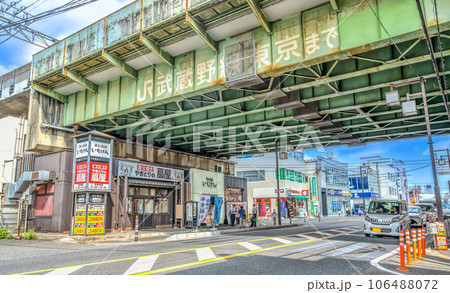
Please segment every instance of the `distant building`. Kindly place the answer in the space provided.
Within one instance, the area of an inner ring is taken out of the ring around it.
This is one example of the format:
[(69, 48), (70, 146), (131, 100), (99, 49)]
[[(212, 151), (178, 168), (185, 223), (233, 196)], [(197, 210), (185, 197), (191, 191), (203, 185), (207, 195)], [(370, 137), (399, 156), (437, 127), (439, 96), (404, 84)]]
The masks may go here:
[[(279, 160), (280, 178), (280, 192), (282, 216), (286, 216), (286, 207), (290, 205), (295, 207), (295, 215), (300, 217), (306, 213), (316, 215), (320, 209), (323, 216), (342, 214), (350, 203), (350, 195), (348, 185), (348, 165), (334, 160), (331, 152), (327, 158), (319, 157), (309, 160), (304, 160), (303, 154), (299, 152), (288, 152), (287, 159)], [(275, 153), (237, 157), (233, 159), (236, 163), (236, 176), (247, 178), (248, 188), (249, 207), (255, 204), (257, 208), (259, 217), (267, 218), (272, 216), (272, 211), (277, 209), (277, 181), (275, 172), (276, 160)]]
[[(365, 157), (360, 159), (361, 169), (360, 167), (352, 168), (350, 170), (350, 179), (349, 184), (352, 191), (352, 196), (355, 200), (355, 204), (358, 205), (362, 203), (363, 190), (364, 192), (364, 197), (369, 199), (378, 197), (388, 199), (398, 199), (409, 200), (409, 195), (407, 185), (406, 169), (404, 164), (401, 160), (397, 160), (392, 158), (383, 158), (379, 156), (372, 157)], [(363, 175), (363, 184), (361, 184), (361, 175)], [(368, 206), (368, 202), (366, 202), (366, 206)]]

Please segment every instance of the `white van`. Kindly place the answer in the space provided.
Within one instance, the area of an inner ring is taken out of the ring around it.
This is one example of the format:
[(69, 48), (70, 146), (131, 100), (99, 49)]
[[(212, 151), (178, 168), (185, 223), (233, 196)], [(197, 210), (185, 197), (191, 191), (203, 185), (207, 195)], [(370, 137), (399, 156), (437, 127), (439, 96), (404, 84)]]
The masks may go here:
[(402, 200), (378, 199), (371, 201), (364, 223), (364, 232), (366, 237), (370, 237), (372, 235), (377, 235), (399, 236), (399, 231), (409, 229), (411, 228), (410, 218), (408, 213), (407, 202)]

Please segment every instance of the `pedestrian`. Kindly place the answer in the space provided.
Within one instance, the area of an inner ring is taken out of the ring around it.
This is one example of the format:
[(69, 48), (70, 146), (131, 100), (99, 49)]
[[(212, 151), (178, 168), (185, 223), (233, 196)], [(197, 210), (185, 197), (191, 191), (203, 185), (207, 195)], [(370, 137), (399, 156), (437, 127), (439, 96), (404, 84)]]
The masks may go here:
[(240, 222), (240, 228), (245, 228), (246, 214), (245, 210), (242, 205), (239, 210)]
[(230, 209), (230, 222), (231, 226), (234, 226), (236, 217), (236, 213), (237, 211), (235, 205), (236, 204), (233, 204)]
[(256, 227), (257, 211), (256, 205), (254, 203), (252, 210), (251, 226), (252, 227)]
[(275, 209), (274, 209), (272, 213), (272, 215), (274, 226), (276, 226), (277, 218), (277, 213)]

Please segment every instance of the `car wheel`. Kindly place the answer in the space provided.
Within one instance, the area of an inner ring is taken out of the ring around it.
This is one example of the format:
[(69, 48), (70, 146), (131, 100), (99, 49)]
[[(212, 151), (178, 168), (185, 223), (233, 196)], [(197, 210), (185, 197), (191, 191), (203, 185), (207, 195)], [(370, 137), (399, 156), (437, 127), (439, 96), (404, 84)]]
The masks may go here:
[(366, 238), (367, 237), (370, 237), (372, 235), (368, 233), (365, 233)]

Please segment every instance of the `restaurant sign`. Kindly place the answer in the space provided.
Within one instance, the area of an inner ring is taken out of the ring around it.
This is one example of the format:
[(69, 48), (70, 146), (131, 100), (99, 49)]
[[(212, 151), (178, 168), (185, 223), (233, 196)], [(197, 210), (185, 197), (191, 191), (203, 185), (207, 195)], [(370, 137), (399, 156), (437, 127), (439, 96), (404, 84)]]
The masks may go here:
[(111, 192), (111, 168), (113, 155), (112, 151), (113, 147), (113, 142), (112, 137), (93, 132), (74, 137), (74, 150), (72, 190), (74, 192), (85, 192), (92, 191)]
[(136, 162), (117, 160), (116, 163), (116, 176), (127, 176), (131, 178), (145, 179), (149, 179), (167, 181), (179, 182), (183, 181), (184, 177), (184, 171), (182, 170), (175, 169), (157, 166)]
[(75, 197), (75, 207), (74, 214), (73, 235), (100, 235), (105, 233), (105, 220), (106, 202), (107, 198), (105, 193), (77, 193)]

